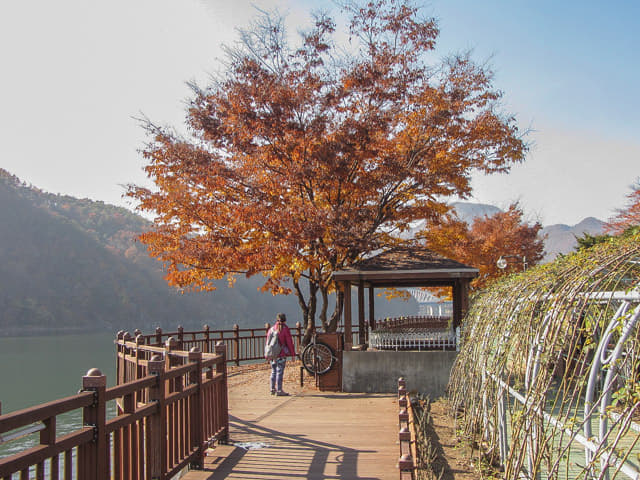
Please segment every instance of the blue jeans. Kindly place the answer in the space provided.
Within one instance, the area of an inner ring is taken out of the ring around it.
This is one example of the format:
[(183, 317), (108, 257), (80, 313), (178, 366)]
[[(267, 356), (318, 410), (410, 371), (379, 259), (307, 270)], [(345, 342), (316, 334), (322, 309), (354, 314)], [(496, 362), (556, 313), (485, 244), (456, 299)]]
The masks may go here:
[(271, 391), (282, 391), (283, 377), (284, 370), (286, 362), (286, 357), (282, 357), (271, 361), (271, 375), (270, 379), (271, 387)]

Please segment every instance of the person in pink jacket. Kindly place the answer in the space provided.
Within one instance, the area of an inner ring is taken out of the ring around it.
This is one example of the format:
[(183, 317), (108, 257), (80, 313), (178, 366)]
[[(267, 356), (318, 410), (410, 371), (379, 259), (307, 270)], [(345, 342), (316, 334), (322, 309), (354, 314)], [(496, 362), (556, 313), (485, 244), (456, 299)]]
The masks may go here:
[(267, 334), (267, 339), (272, 330), (277, 333), (281, 349), (278, 358), (270, 360), (271, 368), (270, 384), (271, 388), (270, 391), (272, 395), (283, 396), (290, 395), (283, 391), (282, 387), (283, 383), (283, 377), (287, 356), (296, 357), (295, 349), (291, 333), (286, 323), (286, 315), (283, 313), (278, 313), (276, 317), (276, 322), (269, 330)]

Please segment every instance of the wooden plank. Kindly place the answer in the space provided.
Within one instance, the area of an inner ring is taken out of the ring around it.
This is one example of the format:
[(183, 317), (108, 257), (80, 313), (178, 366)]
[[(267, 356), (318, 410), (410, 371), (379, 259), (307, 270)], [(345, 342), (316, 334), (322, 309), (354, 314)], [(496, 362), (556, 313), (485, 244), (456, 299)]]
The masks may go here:
[[(217, 447), (207, 452), (204, 471), (189, 471), (182, 480), (206, 480), (258, 478), (263, 479), (302, 478), (312, 479), (343, 478), (398, 479), (397, 461), (398, 457), (397, 395), (383, 394), (366, 394), (324, 393), (313, 390), (308, 384), (303, 388), (293, 384), (285, 386), (292, 395), (288, 397), (270, 396), (267, 388), (269, 371), (264, 371), (263, 378), (230, 388), (231, 445)], [(236, 445), (251, 442), (265, 448), (245, 449)]]

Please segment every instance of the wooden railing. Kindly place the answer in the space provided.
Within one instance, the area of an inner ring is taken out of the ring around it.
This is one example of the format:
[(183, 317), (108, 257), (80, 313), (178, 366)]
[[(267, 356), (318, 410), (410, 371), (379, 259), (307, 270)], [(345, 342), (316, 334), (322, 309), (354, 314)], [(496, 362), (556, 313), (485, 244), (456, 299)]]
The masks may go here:
[(399, 450), (400, 456), (398, 461), (399, 475), (400, 480), (413, 480), (415, 477), (415, 459), (417, 458), (416, 445), (416, 435), (415, 424), (412, 405), (406, 389), (405, 379), (401, 378), (398, 380), (399, 430)]
[[(4, 480), (34, 478), (93, 480), (144, 480), (151, 479), (168, 480), (188, 465), (201, 469), (206, 448), (217, 441), (224, 442), (228, 439), (228, 412), (226, 364), (226, 345), (220, 342), (211, 353), (177, 351), (174, 340), (165, 348), (146, 346), (142, 351), (137, 344), (123, 339), (118, 340), (118, 386), (106, 388), (107, 379), (98, 369), (91, 369), (83, 379), (81, 392), (70, 397), (0, 416), (0, 442), (39, 432), (39, 445), (0, 460), (0, 478)], [(59, 416), (82, 408), (82, 427), (66, 435), (58, 436), (56, 427)], [(117, 417), (108, 420), (106, 413), (108, 401), (117, 402)]]
[[(218, 330), (210, 330), (209, 326), (205, 325), (202, 330), (194, 331), (185, 331), (180, 325), (175, 332), (164, 332), (161, 328), (157, 328), (155, 333), (145, 335), (139, 330), (135, 330), (133, 335), (126, 332), (118, 332), (118, 339), (123, 339), (143, 345), (159, 347), (164, 347), (169, 338), (174, 338), (176, 350), (189, 351), (194, 346), (204, 353), (212, 352), (216, 344), (223, 342), (227, 348), (228, 356), (226, 362), (238, 365), (242, 362), (264, 360), (264, 347), (267, 332), (271, 325), (267, 322), (263, 328), (248, 328), (242, 329), (236, 324), (232, 329)], [(298, 321), (295, 326), (290, 327), (296, 352), (301, 352), (303, 330), (301, 325)]]

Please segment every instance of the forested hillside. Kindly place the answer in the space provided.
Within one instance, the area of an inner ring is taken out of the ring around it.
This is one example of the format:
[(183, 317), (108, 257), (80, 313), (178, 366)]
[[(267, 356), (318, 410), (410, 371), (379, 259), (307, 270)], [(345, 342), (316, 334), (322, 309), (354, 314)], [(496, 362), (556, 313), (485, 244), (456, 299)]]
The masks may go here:
[[(211, 293), (180, 293), (166, 285), (158, 262), (148, 257), (143, 245), (135, 241), (135, 235), (150, 226), (149, 222), (128, 210), (99, 202), (47, 193), (24, 183), (0, 168), (0, 335), (11, 335), (98, 330), (142, 329), (148, 331), (158, 326), (173, 329), (180, 323), (187, 328), (198, 328), (206, 323), (215, 329), (235, 324), (258, 326), (272, 320), (276, 312), (285, 311), (294, 323), (300, 317), (296, 298), (258, 293), (262, 278), (239, 279), (235, 288), (228, 288), (223, 281), (218, 290)], [(411, 313), (416, 309), (414, 302), (396, 303), (392, 306), (381, 305), (377, 312), (381, 315)]]

